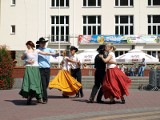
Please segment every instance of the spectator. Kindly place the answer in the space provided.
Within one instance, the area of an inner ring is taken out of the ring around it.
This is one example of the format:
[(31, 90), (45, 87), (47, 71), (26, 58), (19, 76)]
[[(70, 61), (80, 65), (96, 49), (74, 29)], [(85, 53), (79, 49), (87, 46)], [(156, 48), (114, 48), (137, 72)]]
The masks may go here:
[(120, 68), (123, 73), (125, 73), (126, 68), (127, 69), (126, 65), (125, 67), (123, 63)]
[(146, 65), (145, 58), (143, 58), (139, 68), (138, 71), (138, 76), (144, 76), (144, 72)]
[(129, 70), (130, 76), (135, 76), (135, 70), (134, 65), (131, 65), (131, 66)]

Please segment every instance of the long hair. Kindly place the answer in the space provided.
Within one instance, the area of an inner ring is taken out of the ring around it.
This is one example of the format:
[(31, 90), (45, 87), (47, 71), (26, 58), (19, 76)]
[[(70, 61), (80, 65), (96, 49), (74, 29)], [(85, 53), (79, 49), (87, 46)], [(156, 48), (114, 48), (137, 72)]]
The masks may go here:
[(33, 42), (32, 41), (28, 41), (27, 40), (26, 45), (28, 45), (32, 47), (32, 49), (36, 47), (35, 46)]

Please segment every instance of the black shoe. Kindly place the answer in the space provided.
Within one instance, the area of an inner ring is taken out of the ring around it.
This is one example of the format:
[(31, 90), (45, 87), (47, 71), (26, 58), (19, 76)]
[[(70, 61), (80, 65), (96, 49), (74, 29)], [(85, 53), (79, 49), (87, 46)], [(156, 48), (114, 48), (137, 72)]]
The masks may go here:
[(97, 103), (103, 103), (105, 102), (101, 100), (97, 100)]
[(75, 94), (77, 95), (74, 97), (78, 98), (79, 96), (79, 94)]
[(115, 100), (111, 100), (110, 103), (111, 104), (115, 104), (116, 103)]
[(30, 96), (27, 100), (27, 104), (26, 102), (27, 105), (31, 105), (32, 98)]
[(120, 100), (123, 102), (120, 103), (125, 104), (125, 100), (124, 99)]
[(86, 102), (89, 103), (94, 103), (94, 100), (92, 98), (88, 98), (90, 99)]
[(66, 95), (62, 95), (64, 99), (65, 98), (69, 98), (70, 97)]
[(82, 95), (81, 93), (81, 98), (84, 97), (83, 93)]

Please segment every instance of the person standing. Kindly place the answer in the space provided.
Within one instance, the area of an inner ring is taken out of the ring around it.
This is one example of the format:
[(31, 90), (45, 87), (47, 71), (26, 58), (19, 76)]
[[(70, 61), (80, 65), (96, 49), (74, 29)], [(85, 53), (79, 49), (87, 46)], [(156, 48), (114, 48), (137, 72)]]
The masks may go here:
[(64, 51), (61, 53), (63, 57), (62, 63), (61, 61), (62, 66), (62, 70), (59, 71), (57, 75), (56, 75), (54, 79), (52, 79), (49, 83), (49, 89), (51, 89), (55, 88), (62, 91), (63, 92), (62, 94), (64, 98), (68, 97), (72, 95), (75, 95), (82, 86), (77, 80), (70, 75), (69, 70), (69, 64), (67, 63), (71, 62), (76, 63), (76, 62), (72, 60), (68, 57), (66, 55), (66, 51)]
[[(81, 76), (82, 78), (81, 73), (81, 64), (80, 59), (76, 53), (77, 51), (78, 53), (78, 48), (74, 47), (76, 46), (71, 46), (70, 49), (70, 55), (71, 53), (70, 59), (76, 61), (77, 61), (77, 63), (73, 63), (73, 62), (69, 65), (71, 65), (71, 74), (76, 80), (77, 78), (77, 81), (81, 83)], [(84, 96), (82, 86), (81, 88), (77, 94), (76, 93), (76, 97), (79, 97), (79, 92), (80, 94), (80, 96), (83, 97)]]
[(95, 72), (94, 77), (94, 85), (92, 89), (88, 103), (93, 103), (94, 101), (94, 99), (98, 91), (99, 90), (99, 92), (97, 98), (97, 103), (102, 103), (103, 101), (101, 100), (103, 95), (102, 88), (100, 90), (99, 89), (102, 84), (103, 83), (104, 75), (105, 77), (106, 64), (99, 56), (100, 54), (104, 56), (104, 58), (106, 58), (105, 51), (105, 45), (100, 45), (97, 49), (98, 53), (95, 58), (94, 63)]
[(131, 79), (126, 76), (116, 65), (117, 64), (112, 64), (108, 63), (107, 62), (111, 60), (115, 61), (116, 63), (115, 54), (114, 52), (116, 48), (111, 44), (108, 44), (105, 49), (108, 54), (107, 58), (104, 58), (103, 55), (99, 55), (106, 64), (107, 63), (107, 66), (106, 74), (104, 78), (102, 88), (105, 99), (110, 98), (110, 103), (115, 103), (115, 102), (114, 98), (121, 99), (123, 105), (124, 103), (125, 105), (125, 100), (123, 96), (126, 95), (128, 96), (129, 95), (128, 88), (131, 83)]
[(122, 64), (120, 70), (121, 68), (121, 70), (124, 74), (127, 68), (124, 64)]
[(134, 65), (131, 65), (130, 70), (129, 68), (129, 72), (130, 76), (135, 76), (135, 70)]
[(144, 72), (146, 65), (145, 58), (143, 58), (139, 68), (138, 71), (138, 76), (144, 76)]
[[(34, 43), (31, 41), (27, 41), (26, 45), (28, 49), (24, 53), (21, 57), (22, 60), (25, 60), (25, 71), (23, 79), (22, 87), (19, 93), (19, 94), (25, 98), (27, 98), (27, 103), (28, 105), (31, 104), (32, 98), (35, 97), (40, 100), (42, 99), (43, 94), (42, 87), (41, 78), (39, 69), (38, 60), (38, 54), (49, 55), (53, 55), (52, 53), (48, 53), (40, 51), (41, 50), (36, 50), (34, 49), (35, 47)], [(42, 101), (38, 101), (40, 102)]]
[[(104, 58), (108, 57), (107, 56), (105, 53), (105, 45), (100, 45), (97, 49), (98, 53), (95, 58), (94, 63), (95, 71), (94, 78), (95, 76), (94, 85), (92, 89), (88, 103), (93, 103), (94, 101), (94, 99), (97, 93), (98, 92), (97, 98), (96, 101), (98, 103), (103, 103), (102, 98), (103, 94), (102, 87), (101, 88), (103, 81), (106, 71), (106, 64), (99, 56), (99, 55), (103, 55)], [(113, 63), (113, 64), (117, 62), (109, 61), (109, 63)], [(99, 93), (98, 91), (99, 90)]]
[[(45, 103), (45, 105), (48, 101), (48, 97), (47, 90), (50, 79), (50, 56), (38, 55), (38, 61), (40, 72), (42, 84), (43, 90), (43, 103)], [(36, 43), (39, 47), (37, 49), (45, 52), (54, 53), (52, 54), (56, 55), (56, 51), (52, 49), (48, 48), (46, 48), (46, 44), (48, 41), (49, 40), (45, 40), (42, 36)]]

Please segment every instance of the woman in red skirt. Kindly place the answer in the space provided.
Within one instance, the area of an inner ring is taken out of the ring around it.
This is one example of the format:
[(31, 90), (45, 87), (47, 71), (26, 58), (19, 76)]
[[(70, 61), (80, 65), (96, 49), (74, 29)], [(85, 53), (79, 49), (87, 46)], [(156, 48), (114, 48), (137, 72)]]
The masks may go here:
[(130, 79), (118, 68), (116, 64), (109, 64), (108, 62), (111, 60), (116, 62), (114, 50), (115, 52), (116, 48), (111, 44), (107, 44), (105, 50), (107, 53), (108, 51), (108, 56), (107, 58), (103, 58), (103, 57), (101, 54), (100, 56), (105, 63), (107, 63), (107, 67), (106, 74), (104, 78), (102, 87), (105, 99), (110, 98), (110, 103), (114, 104), (115, 102), (114, 98), (121, 99), (123, 105), (124, 103), (125, 105), (125, 100), (123, 96), (125, 95), (128, 96), (129, 94), (128, 90), (129, 86), (131, 83), (131, 79)]

